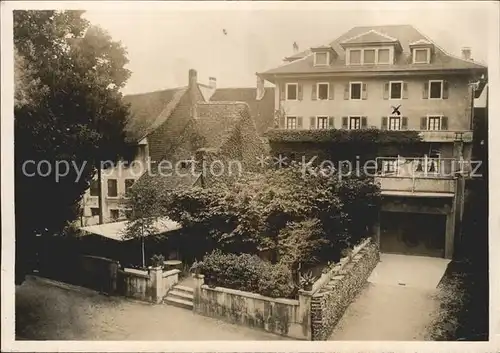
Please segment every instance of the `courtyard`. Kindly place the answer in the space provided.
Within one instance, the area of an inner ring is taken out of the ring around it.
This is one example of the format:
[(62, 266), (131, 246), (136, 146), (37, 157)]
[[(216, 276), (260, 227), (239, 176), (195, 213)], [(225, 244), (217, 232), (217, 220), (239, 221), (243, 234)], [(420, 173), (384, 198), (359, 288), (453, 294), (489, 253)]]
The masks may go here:
[(90, 290), (53, 281), (31, 276), (21, 285), (16, 288), (16, 340), (23, 340), (275, 340), (286, 339), (279, 336), (231, 324), (194, 314), (188, 310), (162, 304), (156, 305), (115, 297), (106, 296)]

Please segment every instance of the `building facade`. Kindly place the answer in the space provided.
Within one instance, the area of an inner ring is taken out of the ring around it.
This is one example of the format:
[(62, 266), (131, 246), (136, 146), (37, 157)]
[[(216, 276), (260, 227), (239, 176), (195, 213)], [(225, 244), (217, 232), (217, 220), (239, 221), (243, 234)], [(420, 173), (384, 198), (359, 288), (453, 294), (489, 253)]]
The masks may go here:
[(417, 131), (422, 141), (410, 151), (403, 146), (395, 146), (390, 154), (376, 156), (377, 168), (375, 178), (380, 183), (383, 201), (377, 235), (382, 251), (387, 252), (452, 258), (463, 212), (464, 188), (464, 171), (471, 171), (470, 159), (473, 134), (473, 121), (474, 83), (488, 70), (470, 59), (470, 49), (464, 48), (462, 58), (452, 56), (411, 26), (379, 26), (375, 27), (355, 27), (330, 43), (287, 57), (284, 65), (259, 74), (260, 77), (275, 84), (276, 129), (298, 134), (294, 142), (275, 141), (270, 145), (274, 153), (303, 154), (307, 148), (318, 152), (322, 146), (300, 141), (300, 131), (307, 130), (341, 129), (346, 130), (373, 129), (403, 131)]

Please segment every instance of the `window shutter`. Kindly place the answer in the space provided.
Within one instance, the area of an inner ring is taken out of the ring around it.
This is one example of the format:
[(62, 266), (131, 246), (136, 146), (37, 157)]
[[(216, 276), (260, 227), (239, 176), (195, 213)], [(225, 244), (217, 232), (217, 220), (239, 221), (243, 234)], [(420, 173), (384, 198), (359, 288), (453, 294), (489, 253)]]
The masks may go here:
[(297, 90), (298, 90), (297, 95), (299, 101), (300, 99), (300, 102), (303, 98), (303, 89), (302, 84), (299, 83), (297, 86), (298, 87)]
[(384, 116), (383, 118), (382, 116), (381, 123), (381, 128), (382, 130), (386, 130), (388, 128), (387, 124), (388, 126), (388, 117)]
[(283, 115), (282, 114), (279, 118), (279, 128), (283, 129), (286, 127), (285, 120), (286, 122), (286, 117)]
[(362, 86), (362, 99), (365, 100), (367, 99), (367, 84), (363, 83)]
[(443, 83), (443, 99), (448, 99), (449, 93), (449, 86), (448, 81), (444, 80)]
[(361, 119), (361, 128), (367, 128), (367, 118), (366, 116), (362, 116)]
[(425, 81), (427, 82), (424, 82), (423, 90), (422, 94), (423, 94), (422, 98), (424, 99), (428, 99), (429, 93), (429, 82)]
[(408, 86), (407, 82), (403, 82), (403, 94), (402, 98), (404, 99), (408, 99)]
[(420, 124), (420, 130), (427, 130), (427, 117), (421, 117)]
[(448, 130), (448, 117), (444, 116), (441, 119), (441, 130)]
[(312, 87), (311, 96), (311, 100), (317, 100), (317, 84), (315, 83), (313, 83)]
[(300, 129), (303, 127), (303, 117), (299, 116), (298, 118), (297, 116), (297, 128)]
[(349, 100), (349, 84), (346, 84), (344, 87), (344, 100)]
[(281, 83), (280, 86), (280, 100), (285, 100), (286, 96), (285, 98), (286, 91), (286, 87), (285, 83)]
[(408, 117), (402, 117), (401, 120), (401, 129), (403, 130), (407, 130), (408, 128)]
[(331, 115), (328, 119), (328, 128), (333, 129), (334, 127), (334, 117), (332, 116)]
[(311, 126), (308, 128), (312, 129), (315, 129), (316, 127), (316, 117), (314, 116), (312, 116), (308, 119), (310, 119), (309, 125)]
[(335, 83), (331, 82), (329, 84), (329, 100), (333, 100), (334, 98), (334, 84)]
[(348, 117), (342, 117), (342, 127), (343, 129), (347, 129), (348, 127)]
[(387, 83), (384, 83), (383, 94), (383, 99), (387, 100), (388, 98), (389, 100), (389, 87), (390, 83), (389, 82), (385, 82)]

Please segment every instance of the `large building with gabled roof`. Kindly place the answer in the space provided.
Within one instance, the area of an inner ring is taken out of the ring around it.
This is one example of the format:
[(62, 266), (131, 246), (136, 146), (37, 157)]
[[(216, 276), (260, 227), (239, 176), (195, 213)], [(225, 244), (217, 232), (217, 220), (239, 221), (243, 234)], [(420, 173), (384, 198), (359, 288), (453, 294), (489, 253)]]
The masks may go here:
[(295, 160), (319, 152), (335, 153), (325, 140), (313, 140), (314, 135), (326, 136), (323, 130), (358, 130), (369, 129), (403, 131), (416, 130), (422, 141), (410, 152), (401, 146), (395, 146), (390, 154), (378, 156), (376, 161), (376, 179), (380, 184), (384, 200), (377, 234), (382, 251), (409, 254), (451, 258), (462, 218), (464, 197), (464, 172), (469, 172), (473, 129), (473, 108), (476, 82), (487, 74), (487, 67), (471, 59), (471, 48), (463, 48), (462, 57), (454, 56), (442, 49), (438, 44), (411, 25), (354, 27), (330, 42), (321, 44), (286, 57), (283, 64), (257, 74), (276, 86), (274, 104), (278, 126), (267, 134), (273, 152)]

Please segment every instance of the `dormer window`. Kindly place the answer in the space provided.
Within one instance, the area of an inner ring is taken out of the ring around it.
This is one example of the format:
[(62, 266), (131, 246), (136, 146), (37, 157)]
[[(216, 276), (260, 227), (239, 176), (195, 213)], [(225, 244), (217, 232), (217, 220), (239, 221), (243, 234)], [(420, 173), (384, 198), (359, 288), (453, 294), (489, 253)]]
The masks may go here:
[(413, 51), (413, 63), (416, 64), (426, 64), (430, 63), (430, 48), (414, 48)]
[(328, 65), (330, 61), (329, 56), (330, 58), (330, 53), (328, 52), (317, 52), (315, 53), (314, 54), (314, 65), (317, 66), (324, 66)]
[(347, 49), (347, 57), (346, 57), (348, 65), (365, 65), (386, 64), (390, 64), (394, 55), (393, 48), (385, 47), (380, 48), (376, 47), (372, 47), (368, 48), (352, 48)]

